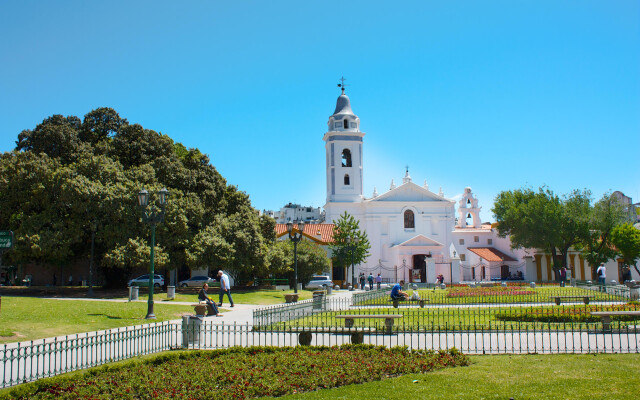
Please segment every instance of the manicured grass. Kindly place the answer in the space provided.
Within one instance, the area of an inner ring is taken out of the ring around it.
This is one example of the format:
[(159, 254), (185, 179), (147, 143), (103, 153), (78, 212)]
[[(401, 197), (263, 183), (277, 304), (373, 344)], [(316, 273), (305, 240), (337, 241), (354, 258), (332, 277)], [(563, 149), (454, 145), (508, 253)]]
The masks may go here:
[[(109, 302), (95, 301), (42, 299), (26, 297), (13, 297), (3, 296), (0, 318), (1, 334), (0, 343), (21, 341), (99, 330), (147, 323), (151, 321), (145, 319), (148, 304), (139, 302)], [(159, 304), (155, 303), (154, 311), (157, 318), (154, 322), (180, 318), (184, 314), (193, 314), (193, 308), (188, 306)]]
[(393, 379), (366, 383), (278, 398), (283, 400), (318, 399), (396, 399), (400, 400), (413, 399), (467, 399), (471, 400), (490, 399), (570, 399), (583, 400), (606, 399), (637, 399), (640, 392), (640, 354), (614, 354), (608, 355), (520, 355), (480, 356), (470, 357), (470, 367), (438, 370), (426, 375), (412, 374)]
[(424, 373), (447, 367), (467, 365), (467, 357), (454, 350), (446, 352), (409, 351), (405, 348), (388, 348), (365, 345), (346, 345), (338, 347), (309, 347), (305, 346), (280, 348), (268, 347), (234, 348), (228, 350), (171, 352), (147, 358), (143, 361), (134, 360), (49, 379), (45, 379), (0, 392), (0, 398), (33, 399), (63, 398), (124, 399), (156, 398), (161, 399), (188, 398), (193, 399), (240, 399), (297, 393), (384, 379), (409, 373), (419, 373), (424, 378)]
[[(234, 303), (243, 304), (270, 305), (285, 303), (284, 295), (293, 293), (293, 290), (282, 291), (280, 290), (269, 290), (255, 289), (257, 290), (237, 291), (232, 291), (232, 296)], [(193, 294), (182, 294), (176, 293), (176, 297), (174, 301), (185, 302), (197, 302), (197, 293)], [(312, 298), (313, 291), (307, 290), (302, 290), (298, 292), (299, 294), (299, 300), (306, 300)], [(208, 295), (217, 302), (219, 299), (219, 292), (216, 290), (209, 290)], [(167, 298), (166, 292), (157, 295), (157, 301), (172, 301)], [(224, 307), (229, 305), (228, 296), (224, 295)]]
[[(310, 314), (304, 317), (272, 325), (262, 329), (285, 329), (289, 327), (301, 327), (344, 326), (344, 319), (339, 319), (335, 316), (352, 314), (361, 315), (374, 315), (395, 314), (402, 315), (402, 319), (397, 319), (394, 324), (394, 330), (401, 331), (462, 330), (496, 329), (503, 330), (538, 330), (545, 329), (578, 331), (600, 329), (600, 317), (592, 317), (589, 312), (596, 311), (640, 310), (640, 304), (635, 302), (622, 305), (585, 305), (513, 307), (428, 307), (424, 308), (412, 307), (363, 308)], [(384, 328), (384, 320), (363, 318), (355, 320), (355, 327), (376, 327), (380, 329)], [(614, 327), (618, 327), (618, 320), (622, 328), (628, 325), (638, 325), (638, 317), (614, 317)]]
[[(478, 287), (474, 288), (464, 287), (449, 287), (445, 290), (439, 289), (432, 290), (428, 289), (422, 289), (418, 290), (420, 297), (429, 301), (429, 304), (501, 304), (524, 303), (554, 303), (552, 296), (591, 296), (591, 301), (625, 301), (624, 298), (602, 292), (575, 287), (544, 286), (533, 288), (526, 286), (513, 286), (505, 287), (495, 286), (486, 288)], [(390, 289), (385, 291), (377, 298), (365, 301), (362, 305), (374, 305), (388, 302)], [(583, 299), (572, 299), (571, 302), (581, 302)], [(412, 294), (413, 290), (409, 288), (408, 293)]]

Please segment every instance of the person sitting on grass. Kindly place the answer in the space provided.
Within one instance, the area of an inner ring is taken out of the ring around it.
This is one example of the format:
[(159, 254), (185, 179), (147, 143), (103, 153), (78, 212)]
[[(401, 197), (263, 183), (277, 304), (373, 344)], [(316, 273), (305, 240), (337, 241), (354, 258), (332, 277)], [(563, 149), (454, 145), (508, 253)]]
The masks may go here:
[(398, 300), (407, 300), (409, 297), (409, 295), (401, 290), (402, 285), (404, 285), (404, 280), (399, 281), (401, 282), (395, 284), (392, 289), (391, 292), (391, 300), (395, 301)]
[(207, 295), (206, 291), (208, 288), (208, 284), (204, 282), (203, 286), (198, 295), (198, 300), (201, 302), (205, 302), (209, 308), (210, 307), (213, 311), (213, 314), (217, 317), (224, 317), (219, 312), (215, 302), (211, 300), (211, 298)]

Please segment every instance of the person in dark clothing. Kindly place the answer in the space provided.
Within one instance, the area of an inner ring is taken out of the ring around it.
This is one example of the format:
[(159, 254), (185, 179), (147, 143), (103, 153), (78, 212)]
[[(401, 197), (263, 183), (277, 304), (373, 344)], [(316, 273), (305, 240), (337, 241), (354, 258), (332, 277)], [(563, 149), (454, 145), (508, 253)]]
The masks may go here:
[(208, 289), (208, 285), (209, 284), (205, 283), (200, 291), (198, 295), (198, 299), (200, 302), (204, 302), (213, 310), (213, 314), (217, 317), (222, 317), (224, 316), (219, 313), (216, 303), (207, 295), (206, 290)]

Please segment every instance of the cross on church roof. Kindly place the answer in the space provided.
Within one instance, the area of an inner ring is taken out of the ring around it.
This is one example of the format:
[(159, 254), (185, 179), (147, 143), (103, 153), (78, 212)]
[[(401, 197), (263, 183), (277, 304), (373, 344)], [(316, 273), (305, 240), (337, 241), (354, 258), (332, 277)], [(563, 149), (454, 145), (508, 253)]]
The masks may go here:
[(344, 81), (346, 80), (343, 76), (340, 78), (341, 84), (340, 82), (337, 86), (341, 88), (343, 95), (345, 92), (345, 87), (350, 85), (345, 84)]

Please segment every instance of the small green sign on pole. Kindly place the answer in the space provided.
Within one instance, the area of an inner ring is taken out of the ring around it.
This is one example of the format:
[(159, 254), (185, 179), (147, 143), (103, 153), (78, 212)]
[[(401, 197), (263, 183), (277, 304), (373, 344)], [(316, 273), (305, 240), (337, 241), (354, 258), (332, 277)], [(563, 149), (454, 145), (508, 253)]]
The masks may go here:
[(13, 247), (14, 241), (14, 236), (12, 231), (0, 231), (0, 251), (3, 250), (11, 249)]

